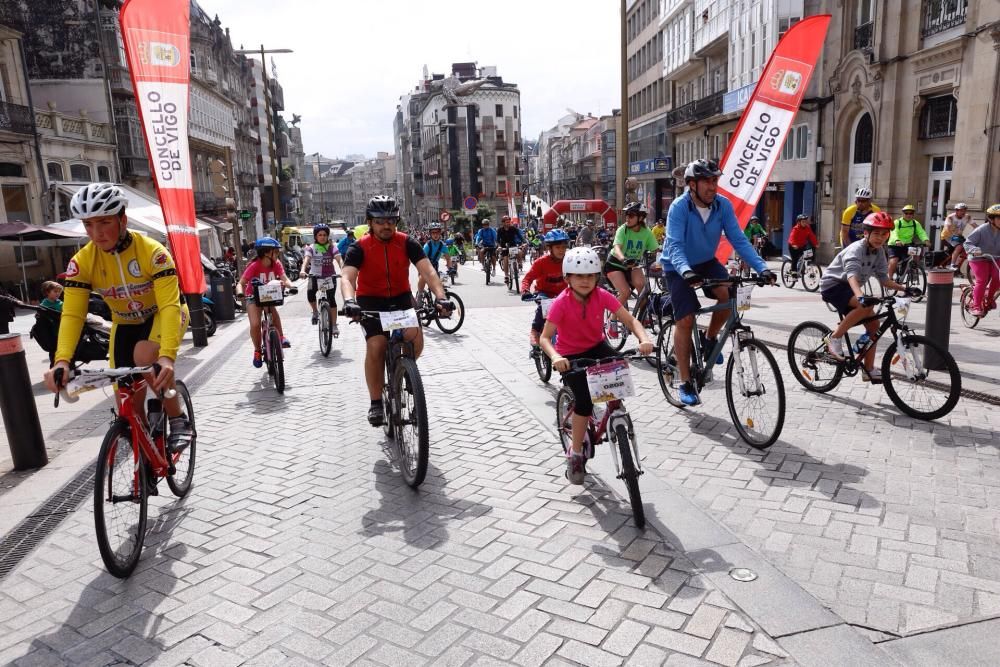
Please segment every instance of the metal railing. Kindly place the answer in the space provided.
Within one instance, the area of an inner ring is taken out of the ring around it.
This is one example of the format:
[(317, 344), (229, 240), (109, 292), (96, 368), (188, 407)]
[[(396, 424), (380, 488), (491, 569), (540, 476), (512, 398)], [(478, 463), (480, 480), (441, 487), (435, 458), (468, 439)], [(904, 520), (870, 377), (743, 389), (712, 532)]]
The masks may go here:
[(854, 33), (853, 48), (857, 50), (869, 50), (873, 48), (874, 28), (874, 22), (868, 22), (855, 28)]
[(968, 0), (924, 0), (922, 36), (926, 37), (963, 24), (966, 19)]
[(666, 118), (666, 125), (670, 127), (708, 118), (722, 113), (724, 92), (720, 91), (684, 105), (667, 113)]
[(0, 130), (21, 134), (34, 135), (33, 118), (33, 114), (31, 109), (26, 106), (5, 102), (0, 102)]
[(217, 197), (212, 192), (206, 192), (196, 191), (194, 194), (194, 199), (196, 212), (214, 211), (226, 208), (224, 198)]

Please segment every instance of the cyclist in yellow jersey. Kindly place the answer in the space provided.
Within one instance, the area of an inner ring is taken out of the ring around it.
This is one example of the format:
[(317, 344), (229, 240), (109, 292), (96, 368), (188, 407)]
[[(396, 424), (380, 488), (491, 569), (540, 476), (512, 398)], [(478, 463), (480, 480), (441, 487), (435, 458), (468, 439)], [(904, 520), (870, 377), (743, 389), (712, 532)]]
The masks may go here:
[[(95, 291), (102, 296), (112, 311), (112, 324), (109, 354), (111, 367), (143, 366), (158, 363), (160, 372), (149, 380), (154, 391), (173, 389), (175, 382), (174, 363), (189, 319), (187, 306), (182, 301), (174, 261), (164, 246), (154, 240), (127, 229), (126, 196), (120, 188), (110, 183), (93, 183), (77, 191), (70, 204), (71, 214), (82, 221), (90, 241), (70, 261), (67, 267), (62, 317), (53, 367), (45, 375), (46, 386), (53, 392), (59, 391), (53, 374), (56, 369), (64, 369), (63, 384), (68, 380), (68, 370), (86, 317), (90, 291)], [(170, 420), (170, 446), (177, 447), (189, 441), (193, 434), (190, 424), (182, 411), (179, 397), (164, 400), (164, 409)], [(144, 411), (144, 396), (137, 395), (134, 407), (141, 415)]]
[(863, 186), (857, 189), (855, 195), (855, 204), (849, 206), (843, 211), (840, 235), (841, 246), (845, 248), (852, 243), (863, 238), (863, 222), (870, 213), (881, 211), (879, 207), (872, 203), (872, 190)]

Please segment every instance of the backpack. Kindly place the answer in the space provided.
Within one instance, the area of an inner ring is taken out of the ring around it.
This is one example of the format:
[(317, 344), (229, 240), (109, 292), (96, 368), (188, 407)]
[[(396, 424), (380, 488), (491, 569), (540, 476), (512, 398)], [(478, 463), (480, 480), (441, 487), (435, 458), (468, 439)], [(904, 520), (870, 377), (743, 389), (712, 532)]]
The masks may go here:
[(35, 317), (35, 322), (29, 332), (30, 337), (35, 340), (42, 349), (47, 352), (54, 352), (57, 346), (60, 315), (59, 311), (51, 311), (46, 309), (37, 311)]

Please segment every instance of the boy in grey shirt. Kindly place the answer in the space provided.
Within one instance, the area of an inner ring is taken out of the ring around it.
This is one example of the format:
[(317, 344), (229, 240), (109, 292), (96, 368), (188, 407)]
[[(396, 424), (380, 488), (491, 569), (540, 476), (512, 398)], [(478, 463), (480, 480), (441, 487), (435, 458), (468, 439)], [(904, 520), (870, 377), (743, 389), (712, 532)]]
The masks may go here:
[[(907, 292), (909, 296), (919, 296), (919, 290), (915, 288), (909, 290), (903, 285), (891, 280), (888, 274), (888, 261), (883, 247), (895, 226), (890, 216), (885, 211), (868, 214), (863, 223), (864, 238), (850, 244), (837, 255), (824, 274), (821, 283), (821, 295), (823, 300), (834, 306), (842, 317), (840, 324), (826, 339), (828, 352), (838, 359), (845, 359), (843, 337), (847, 330), (875, 314), (874, 308), (878, 303), (877, 298), (864, 296), (862, 286), (871, 276), (876, 276), (884, 287)], [(868, 380), (874, 384), (881, 383), (881, 371), (874, 367), (875, 345), (864, 355), (863, 366)], [(878, 320), (863, 323), (869, 335), (874, 338), (878, 329)]]

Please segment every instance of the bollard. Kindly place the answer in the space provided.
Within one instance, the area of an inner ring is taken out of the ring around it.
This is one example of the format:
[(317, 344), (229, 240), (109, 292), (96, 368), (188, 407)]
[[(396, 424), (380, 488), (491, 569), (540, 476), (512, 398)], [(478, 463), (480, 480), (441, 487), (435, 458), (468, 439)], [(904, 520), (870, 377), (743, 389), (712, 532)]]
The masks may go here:
[(48, 463), (48, 459), (20, 334), (0, 335), (0, 410), (2, 414), (15, 471), (42, 467)]
[[(949, 346), (954, 276), (953, 272), (949, 269), (932, 269), (927, 272), (927, 302), (925, 326), (925, 334), (928, 338), (942, 346), (947, 351)], [(924, 364), (927, 369), (940, 370), (945, 368), (944, 362), (929, 347), (925, 354)]]

